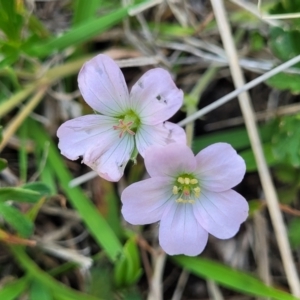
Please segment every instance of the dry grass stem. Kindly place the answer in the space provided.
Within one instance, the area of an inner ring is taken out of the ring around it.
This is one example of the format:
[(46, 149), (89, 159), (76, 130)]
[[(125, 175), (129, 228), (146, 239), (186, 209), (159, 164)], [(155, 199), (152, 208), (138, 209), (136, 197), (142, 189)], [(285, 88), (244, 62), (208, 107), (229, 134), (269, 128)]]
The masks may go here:
[[(271, 218), (278, 244), (288, 283), (294, 296), (300, 296), (300, 286), (297, 271), (293, 260), (284, 222), (279, 206), (278, 200), (274, 185), (264, 156), (255, 121), (255, 117), (251, 103), (249, 94), (245, 92), (239, 95), (239, 102), (244, 117), (247, 130), (258, 168), (258, 171), (266, 199)], [(211, 1), (221, 36), (224, 47), (230, 61), (230, 68), (234, 83), (237, 88), (242, 88), (245, 84), (244, 77), (238, 62), (238, 57), (231, 31), (227, 18), (223, 2), (222, 0), (211, 0)]]
[(189, 276), (189, 272), (184, 269), (183, 269), (178, 280), (176, 287), (171, 300), (178, 300), (182, 299), (182, 295), (188, 280)]
[(240, 94), (251, 89), (252, 88), (265, 81), (271, 77), (283, 71), (299, 62), (300, 62), (300, 55), (299, 55), (282, 64), (268, 72), (245, 84), (241, 87), (215, 101), (215, 102), (209, 105), (198, 111), (192, 115), (187, 117), (178, 123), (181, 127), (189, 123), (194, 121), (199, 118), (211, 111), (233, 99)]
[(164, 251), (160, 251), (156, 253), (158, 254), (152, 255), (153, 259), (153, 267), (154, 265), (153, 271), (153, 275), (151, 281), (150, 289), (147, 300), (163, 300), (163, 286), (162, 282), (163, 276), (163, 272), (165, 264), (166, 258), (166, 254)]

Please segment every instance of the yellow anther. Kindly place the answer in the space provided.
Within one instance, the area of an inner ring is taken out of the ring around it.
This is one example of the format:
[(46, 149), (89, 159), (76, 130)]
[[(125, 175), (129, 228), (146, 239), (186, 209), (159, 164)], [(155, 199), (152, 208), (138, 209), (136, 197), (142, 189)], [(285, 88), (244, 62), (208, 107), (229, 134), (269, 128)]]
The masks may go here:
[(192, 184), (197, 184), (198, 182), (198, 180), (196, 179), (191, 179), (190, 182)]
[(184, 184), (185, 180), (184, 182), (184, 178), (180, 177), (176, 180), (181, 184)]
[(188, 203), (193, 204), (195, 203), (195, 200), (188, 200)]
[(178, 203), (184, 203), (184, 200), (181, 198), (179, 198), (175, 201)]
[(173, 187), (172, 191), (174, 195), (177, 195), (178, 193), (178, 187), (177, 186), (173, 186)]
[(201, 190), (200, 187), (197, 187), (193, 189), (195, 193), (200, 193)]
[(198, 198), (200, 195), (200, 191), (201, 191), (200, 187), (197, 187), (193, 189), (195, 193), (195, 196)]
[(189, 183), (190, 185), (190, 179), (188, 178), (184, 178), (184, 183), (188, 185)]

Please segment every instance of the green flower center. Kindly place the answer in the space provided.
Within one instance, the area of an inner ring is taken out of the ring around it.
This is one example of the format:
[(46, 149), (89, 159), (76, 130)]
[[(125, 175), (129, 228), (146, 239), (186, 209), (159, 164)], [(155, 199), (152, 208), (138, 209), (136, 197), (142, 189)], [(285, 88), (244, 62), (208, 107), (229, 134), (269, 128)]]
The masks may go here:
[(199, 182), (197, 178), (190, 174), (182, 174), (176, 178), (172, 191), (173, 195), (178, 195), (178, 197), (176, 201), (178, 203), (188, 203), (193, 204), (197, 198), (199, 198), (201, 190), (199, 184), (198, 185)]
[(122, 136), (126, 133), (130, 134), (131, 135), (135, 135), (136, 132), (141, 122), (140, 123), (140, 119), (136, 114), (136, 113), (131, 110), (125, 114), (119, 117), (119, 124), (114, 126), (113, 127), (114, 130), (119, 130), (120, 132), (119, 137), (122, 138)]

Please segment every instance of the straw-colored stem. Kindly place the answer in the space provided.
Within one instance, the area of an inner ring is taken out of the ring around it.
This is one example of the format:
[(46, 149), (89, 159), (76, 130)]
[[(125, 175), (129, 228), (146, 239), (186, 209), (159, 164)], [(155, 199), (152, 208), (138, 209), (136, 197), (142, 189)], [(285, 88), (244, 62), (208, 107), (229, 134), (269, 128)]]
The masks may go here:
[[(258, 171), (266, 199), (268, 207), (275, 233), (287, 279), (293, 295), (300, 297), (300, 287), (298, 275), (296, 270), (287, 236), (286, 230), (282, 215), (280, 210), (277, 196), (265, 158), (263, 152), (257, 128), (255, 121), (255, 117), (251, 103), (249, 94), (245, 92), (238, 96), (241, 109), (244, 117), (247, 130), (258, 168)], [(236, 88), (241, 88), (245, 83), (243, 74), (238, 62), (238, 57), (231, 31), (222, 0), (211, 0), (212, 5), (219, 29), (224, 47), (228, 58), (231, 72)]]
[(243, 92), (247, 91), (261, 83), (267, 80), (273, 76), (279, 73), (300, 62), (300, 55), (297, 56), (282, 64), (269, 71), (253, 80), (238, 88), (232, 92), (224, 96), (207, 106), (191, 115), (187, 117), (178, 123), (178, 125), (183, 126), (197, 119), (211, 111), (233, 99)]
[(10, 138), (17, 130), (21, 125), (22, 123), (39, 103), (46, 91), (47, 87), (43, 86), (44, 87), (40, 87), (40, 88), (33, 97), (29, 101), (10, 122), (6, 127), (4, 132), (3, 133), (3, 137), (2, 141), (0, 145), (0, 150), (1, 152), (8, 142)]
[(8, 99), (0, 105), (0, 118), (4, 116), (18, 105), (23, 101), (36, 89), (36, 85), (34, 84), (30, 84), (32, 85), (29, 85), (22, 90), (13, 95)]

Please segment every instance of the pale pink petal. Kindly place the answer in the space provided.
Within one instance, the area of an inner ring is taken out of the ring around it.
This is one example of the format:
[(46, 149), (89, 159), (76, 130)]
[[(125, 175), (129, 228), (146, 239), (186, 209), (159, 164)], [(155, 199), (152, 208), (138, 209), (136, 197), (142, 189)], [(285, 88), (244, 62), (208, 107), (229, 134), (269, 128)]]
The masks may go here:
[(98, 115), (86, 115), (68, 121), (62, 124), (57, 131), (57, 135), (59, 139), (59, 143), (58, 146), (62, 154), (71, 160), (75, 160), (79, 158), (79, 156), (83, 156), (86, 151), (91, 148), (102, 138), (102, 134), (112, 130), (113, 125), (117, 124), (119, 122), (117, 120), (111, 117), (104, 116)]
[(171, 255), (183, 254), (191, 256), (195, 256), (201, 253), (204, 249), (207, 243), (208, 237), (207, 231), (200, 226), (193, 214), (193, 204), (180, 204), (174, 203), (169, 205), (168, 209), (165, 210), (160, 223), (159, 232), (159, 242), (164, 251), (168, 254)]
[(118, 65), (108, 56), (100, 54), (84, 64), (79, 73), (78, 80), (79, 88), (84, 99), (94, 110), (105, 115), (112, 116), (118, 116), (128, 109), (129, 105), (129, 96), (128, 91), (124, 77)]
[(164, 146), (171, 143), (177, 143), (186, 144), (186, 135), (184, 130), (179, 126), (170, 122), (166, 122), (155, 125), (147, 125), (141, 124), (136, 134), (136, 145), (139, 152), (143, 157), (147, 148), (152, 145), (157, 145)]
[(240, 183), (245, 175), (246, 167), (244, 160), (237, 153), (232, 147), (232, 146), (226, 143), (216, 143), (206, 148), (201, 151), (196, 155), (197, 165), (197, 169), (196, 173), (200, 180), (202, 187), (209, 190), (213, 191), (218, 192), (224, 191), (230, 189)]
[(145, 154), (145, 165), (148, 172), (151, 177), (158, 176), (164, 176), (175, 177), (183, 173), (193, 173), (196, 167), (196, 161), (193, 153), (190, 148), (183, 144), (173, 143), (163, 147), (157, 146), (153, 146), (148, 148)]
[(102, 135), (97, 144), (87, 150), (83, 157), (83, 162), (97, 172), (100, 176), (109, 181), (117, 181), (123, 176), (124, 170), (130, 158), (134, 148), (134, 139), (132, 135), (126, 134), (121, 138), (119, 136), (119, 132), (114, 130)]
[(174, 201), (174, 195), (172, 195), (172, 184), (168, 178), (164, 177), (157, 177), (144, 180), (133, 184), (126, 188), (123, 192), (121, 196), (121, 200), (123, 204), (122, 211), (123, 216), (126, 221), (134, 225), (139, 225), (148, 224), (156, 222), (160, 220), (164, 210), (168, 201)]
[(183, 101), (183, 92), (177, 88), (170, 75), (166, 70), (159, 68), (158, 68), (147, 71), (132, 88), (130, 95), (130, 99), (133, 110), (141, 117), (141, 119), (144, 124), (155, 125), (168, 119), (176, 113), (182, 105)]
[(225, 239), (233, 237), (238, 231), (241, 224), (245, 221), (248, 216), (248, 211), (249, 209), (247, 201), (239, 194), (233, 190), (217, 193), (205, 190), (201, 190), (200, 198), (194, 204), (194, 214), (201, 226), (211, 234), (221, 239)]

